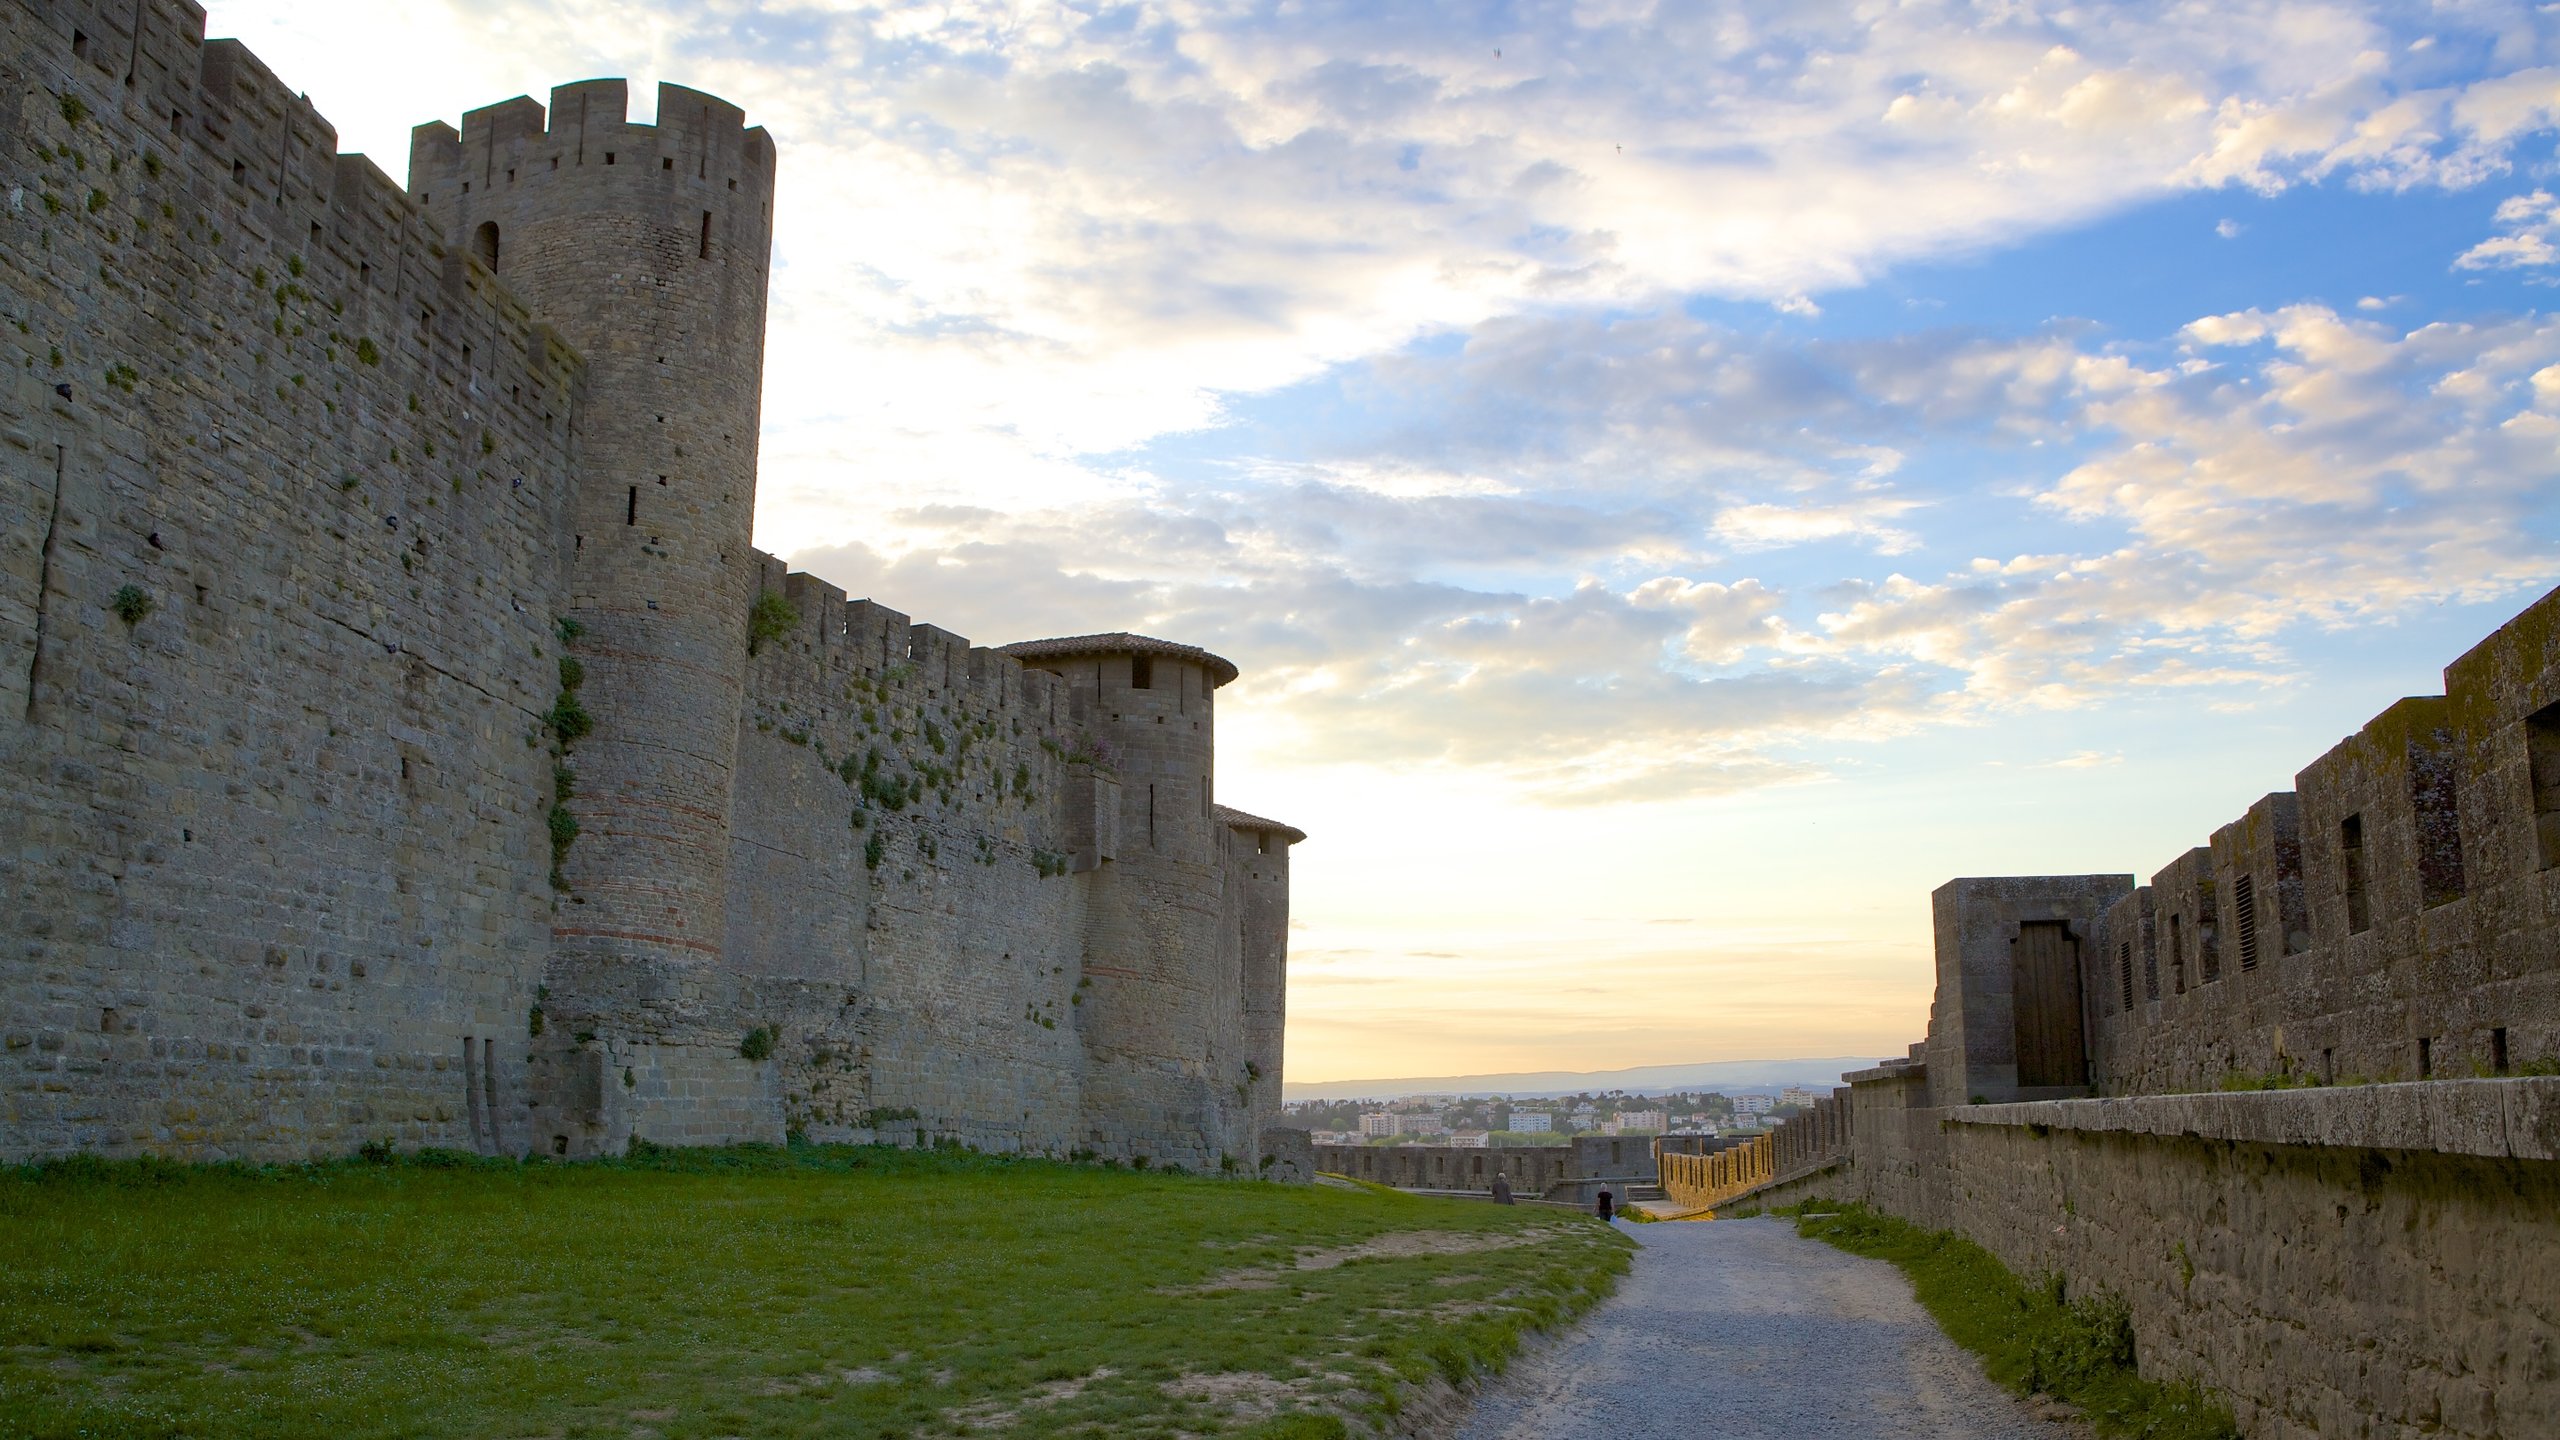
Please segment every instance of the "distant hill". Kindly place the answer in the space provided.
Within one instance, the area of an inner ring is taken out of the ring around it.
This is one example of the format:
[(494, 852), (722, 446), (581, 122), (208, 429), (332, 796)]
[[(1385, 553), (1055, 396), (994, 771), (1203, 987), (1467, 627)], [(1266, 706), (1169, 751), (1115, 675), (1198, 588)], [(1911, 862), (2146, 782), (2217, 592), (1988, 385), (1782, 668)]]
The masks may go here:
[(1872, 1067), (1881, 1061), (1875, 1057), (1841, 1057), (1665, 1064), (1595, 1072), (1530, 1072), (1283, 1083), (1285, 1100), (1391, 1099), (1416, 1094), (1502, 1095), (1529, 1098), (1615, 1090), (1637, 1095), (1703, 1090), (1731, 1093), (1774, 1092), (1797, 1085), (1826, 1089), (1838, 1085), (1842, 1072)]

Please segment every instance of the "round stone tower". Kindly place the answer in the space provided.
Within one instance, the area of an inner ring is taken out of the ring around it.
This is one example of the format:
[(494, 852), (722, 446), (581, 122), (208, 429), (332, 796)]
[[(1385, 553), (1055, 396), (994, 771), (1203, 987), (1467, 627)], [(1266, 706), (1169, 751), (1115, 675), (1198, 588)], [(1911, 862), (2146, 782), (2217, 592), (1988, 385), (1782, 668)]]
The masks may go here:
[(1083, 1087), (1083, 1144), (1103, 1155), (1204, 1168), (1253, 1163), (1252, 1078), (1245, 1041), (1243, 981), (1226, 891), (1227, 824), (1217, 815), (1213, 792), (1214, 692), (1237, 676), (1235, 665), (1198, 647), (1120, 632), (1004, 646), (1018, 660), (1059, 674), (1069, 685), (1069, 712), (1092, 742), (1096, 759), (1089, 803), (1116, 809), (1116, 816), (1094, 816), (1089, 832), (1117, 839), (1095, 847), (1078, 1026), (1089, 1060)]
[[(536, 1142), (562, 1154), (617, 1150), (634, 1135), (658, 1141), (780, 1139), (769, 1069), (740, 1059), (742, 1029), (721, 959), (729, 853), (729, 810), (755, 566), (750, 555), (775, 158), (769, 137), (726, 101), (662, 84), (654, 125), (629, 121), (625, 81), (595, 80), (555, 88), (549, 109), (522, 97), (414, 131), (409, 193), (454, 246), (492, 272), (581, 354), (588, 367), (584, 410), (571, 416), (581, 471), (569, 550), (569, 604), (592, 726), (569, 761), (578, 834), (566, 858), (546, 983), (547, 1072), (538, 1071)], [(471, 266), (448, 266), (448, 283), (475, 284)]]

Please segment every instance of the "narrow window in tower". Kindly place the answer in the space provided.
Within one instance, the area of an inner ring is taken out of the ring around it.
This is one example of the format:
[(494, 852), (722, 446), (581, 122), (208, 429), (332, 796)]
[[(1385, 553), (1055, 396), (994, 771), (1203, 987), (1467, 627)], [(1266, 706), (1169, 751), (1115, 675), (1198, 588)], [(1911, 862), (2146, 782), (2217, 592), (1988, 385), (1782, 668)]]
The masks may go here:
[(2130, 1012), (2134, 1007), (2134, 977), (2132, 947), (2130, 941), (2120, 942), (2119, 957), (2119, 981), (2121, 1008), (2124, 1012)]
[(1135, 689), (1152, 689), (1152, 656), (1140, 654), (1132, 658), (1131, 687)]
[(472, 187), (470, 182), (466, 181), (462, 183), (462, 193), (466, 195), (470, 194)]
[(184, 117), (183, 112), (173, 110), (171, 115), (170, 132), (173, 136), (183, 133)]
[(634, 485), (628, 489), (626, 513), (626, 525), (636, 525), (637, 497), (638, 487)]
[(2243, 874), (2236, 878), (2234, 885), (2234, 901), (2241, 968), (2244, 972), (2256, 970), (2258, 963), (2258, 937), (2253, 875)]
[(1148, 824), (1149, 844), (1152, 849), (1157, 843), (1156, 814), (1156, 787), (1150, 784), (1148, 794)]
[(2371, 927), (2366, 886), (2363, 827), (2360, 814), (2346, 816), (2340, 826), (2340, 843), (2349, 933), (2361, 933)]
[(737, 188), (737, 182), (734, 178), (730, 178), (727, 182), (727, 186), (728, 190), (734, 192)]
[(555, 171), (560, 167), (560, 157), (556, 155), (551, 158), (550, 168)]
[(232, 172), (233, 178), (236, 182), (245, 181), (245, 161), (235, 158)]
[(616, 156), (615, 152), (606, 152), (604, 158), (604, 163), (609, 166), (616, 164)]
[(511, 184), (515, 183), (517, 178), (517, 171), (513, 168), (509, 168), (506, 173), (507, 182)]
[(2428, 1079), (2432, 1077), (2433, 1069), (2432, 1042), (2430, 1037), (2419, 1037), (2416, 1042), (2418, 1079)]
[(672, 157), (662, 157), (662, 171), (672, 171), (673, 167), (673, 161)]
[(309, 225), (309, 240), (314, 247), (318, 246), (323, 238), (323, 232), (321, 223), (315, 220)]
[(500, 246), (500, 228), (493, 222), (482, 222), (474, 234), (474, 252), (483, 264), (494, 270), (497, 266)]
[(710, 259), (713, 220), (712, 211), (704, 210), (701, 217), (699, 248), (699, 258)]
[(2173, 994), (2183, 994), (2186, 987), (2182, 915), (2172, 913), (2169, 922), (2169, 941), (2172, 990)]
[(89, 49), (88, 40), (84, 32), (75, 29), (72, 48), (76, 58), (87, 58)]
[(359, 287), (369, 287), (371, 268), (369, 262), (359, 262)]
[(2506, 1075), (2510, 1067), (2507, 1028), (2499, 1027), (2491, 1031), (2491, 1059), (2493, 1075)]

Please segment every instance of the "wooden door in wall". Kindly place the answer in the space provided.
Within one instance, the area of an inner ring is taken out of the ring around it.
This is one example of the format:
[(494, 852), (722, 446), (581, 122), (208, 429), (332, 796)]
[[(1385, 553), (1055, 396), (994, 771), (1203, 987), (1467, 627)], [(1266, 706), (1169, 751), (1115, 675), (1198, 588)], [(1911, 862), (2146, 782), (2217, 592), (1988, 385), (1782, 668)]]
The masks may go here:
[(2013, 1007), (2017, 1084), (2023, 1088), (2087, 1085), (2087, 1065), (2083, 1031), (2079, 944), (2064, 921), (2023, 922), (2013, 943)]

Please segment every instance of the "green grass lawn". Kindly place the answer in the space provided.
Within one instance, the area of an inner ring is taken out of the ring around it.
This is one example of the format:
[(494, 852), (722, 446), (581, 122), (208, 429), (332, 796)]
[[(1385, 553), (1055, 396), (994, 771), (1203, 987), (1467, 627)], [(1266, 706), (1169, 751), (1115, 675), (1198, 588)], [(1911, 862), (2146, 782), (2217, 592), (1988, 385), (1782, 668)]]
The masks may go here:
[(1403, 1383), (1501, 1368), (1525, 1332), (1579, 1315), (1627, 1269), (1625, 1239), (1580, 1216), (1365, 1191), (1241, 1182), (868, 1146), (649, 1153), (628, 1161), (576, 1164), (420, 1160), (266, 1169), (85, 1162), (0, 1172), (0, 1436), (475, 1436), (1338, 1435), (1393, 1413)]

